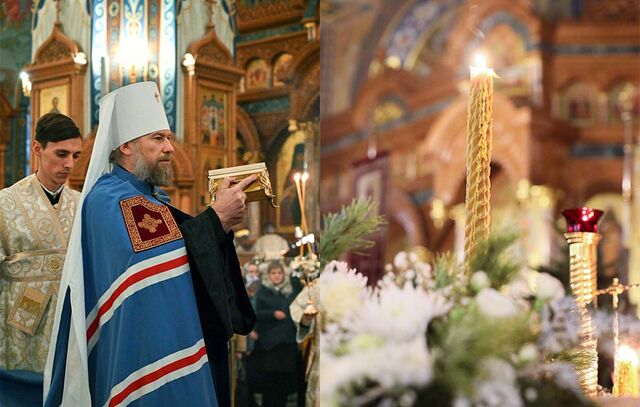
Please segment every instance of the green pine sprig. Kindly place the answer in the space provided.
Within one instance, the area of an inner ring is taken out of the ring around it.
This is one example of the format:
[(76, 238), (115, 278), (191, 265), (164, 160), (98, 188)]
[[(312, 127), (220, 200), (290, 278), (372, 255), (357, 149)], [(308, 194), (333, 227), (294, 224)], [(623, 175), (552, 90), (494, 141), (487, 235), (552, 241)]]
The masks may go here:
[(367, 199), (354, 199), (348, 206), (343, 206), (340, 212), (336, 213), (331, 213), (324, 216), (324, 229), (320, 237), (319, 244), (319, 254), (322, 265), (332, 260), (338, 259), (342, 254), (348, 251), (352, 251), (359, 253), (373, 246), (374, 242), (365, 238), (367, 236), (378, 231), (386, 223), (383, 216), (375, 215), (378, 204), (367, 197)]
[(469, 269), (471, 272), (483, 270), (489, 278), (492, 287), (497, 289), (510, 282), (513, 277), (519, 272), (520, 266), (512, 257), (508, 251), (517, 239), (519, 235), (511, 233), (494, 233), (486, 240), (479, 242), (474, 253), (471, 257), (469, 264)]

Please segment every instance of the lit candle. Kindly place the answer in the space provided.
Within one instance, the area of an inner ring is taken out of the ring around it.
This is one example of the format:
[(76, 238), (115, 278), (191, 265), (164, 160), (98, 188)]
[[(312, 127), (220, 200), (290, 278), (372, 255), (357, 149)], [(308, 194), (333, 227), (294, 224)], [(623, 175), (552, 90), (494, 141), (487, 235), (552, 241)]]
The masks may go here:
[[(303, 222), (303, 207), (304, 207), (301, 188), (300, 182), (302, 177), (301, 173), (295, 172), (293, 177), (296, 188), (298, 201), (301, 213), (302, 236), (306, 234)], [(300, 240), (300, 255), (302, 258), (303, 254), (304, 246)]]
[[(302, 204), (305, 205), (306, 201), (306, 183), (309, 177), (309, 173), (305, 171), (301, 176), (302, 186)], [(303, 206), (301, 209), (301, 216), (303, 231), (305, 236), (308, 236), (309, 233), (307, 220), (306, 217), (306, 208)], [(311, 243), (307, 241), (307, 246), (310, 253), (311, 251)]]
[(465, 258), (469, 261), (478, 242), (488, 238), (490, 229), (490, 168), (493, 130), (492, 126), (493, 80), (496, 76), (492, 68), (486, 68), (486, 60), (479, 55), (476, 59), (476, 65), (470, 67), (471, 72), (470, 83), (470, 93), (468, 106), (467, 135), (466, 193), (465, 204)]
[(614, 378), (613, 396), (625, 396), (638, 397), (638, 357), (635, 351), (626, 345), (622, 345), (618, 350), (615, 357)]

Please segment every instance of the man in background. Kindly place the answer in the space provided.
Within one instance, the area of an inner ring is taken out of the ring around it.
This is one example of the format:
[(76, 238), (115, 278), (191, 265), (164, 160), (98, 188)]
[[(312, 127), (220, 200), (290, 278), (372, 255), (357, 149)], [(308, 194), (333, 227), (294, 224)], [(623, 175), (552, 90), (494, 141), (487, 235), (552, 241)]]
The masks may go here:
[(37, 121), (32, 150), (38, 164), (36, 173), (30, 175), (0, 192), (0, 406), (42, 405), (42, 376), (47, 356), (58, 294), (58, 289), (68, 241), (80, 193), (69, 188), (65, 184), (81, 152), (82, 140), (79, 129), (70, 118), (59, 113), (47, 113)]

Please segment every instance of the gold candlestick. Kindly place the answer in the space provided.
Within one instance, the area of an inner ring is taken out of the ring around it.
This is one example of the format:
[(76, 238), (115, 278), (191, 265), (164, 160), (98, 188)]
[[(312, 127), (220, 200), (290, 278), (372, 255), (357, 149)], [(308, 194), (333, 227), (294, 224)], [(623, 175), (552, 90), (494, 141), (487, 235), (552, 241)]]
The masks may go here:
[(570, 253), (570, 286), (579, 308), (581, 319), (580, 333), (581, 339), (581, 347), (589, 357), (589, 366), (580, 372), (580, 380), (585, 393), (590, 396), (595, 396), (597, 392), (597, 371), (598, 367), (597, 340), (595, 336), (595, 328), (588, 308), (591, 304), (596, 305), (597, 245), (600, 239), (597, 226), (598, 221), (602, 215), (602, 211), (586, 208), (577, 208), (563, 211), (562, 213), (567, 222), (569, 232), (564, 235), (569, 245)]
[[(301, 188), (300, 184), (301, 178), (301, 173), (297, 172), (293, 175), (296, 188), (297, 196), (301, 212), (301, 223), (302, 235), (305, 236), (306, 234), (303, 219), (304, 221), (303, 215), (302, 217), (303, 211), (303, 204)], [(304, 256), (303, 255), (304, 246), (300, 240), (300, 257)]]
[[(303, 207), (301, 209), (301, 218), (304, 237), (309, 235), (308, 225), (306, 217), (306, 207), (303, 205), (306, 205), (306, 183), (309, 177), (309, 173), (305, 171), (301, 177), (302, 185), (301, 189), (302, 191), (302, 203)], [(309, 253), (313, 252), (312, 251), (311, 243), (308, 240), (306, 244)]]
[(493, 80), (496, 76), (492, 68), (487, 68), (483, 58), (479, 57), (476, 61), (477, 66), (471, 66), (470, 91), (468, 109), (467, 132), (467, 150), (465, 212), (465, 260), (469, 261), (479, 241), (487, 239), (490, 231), (490, 168), (493, 130), (492, 126)]
[(638, 357), (635, 351), (624, 344), (616, 353), (615, 357), (614, 378), (613, 395), (622, 397), (627, 396), (634, 397), (638, 397)]

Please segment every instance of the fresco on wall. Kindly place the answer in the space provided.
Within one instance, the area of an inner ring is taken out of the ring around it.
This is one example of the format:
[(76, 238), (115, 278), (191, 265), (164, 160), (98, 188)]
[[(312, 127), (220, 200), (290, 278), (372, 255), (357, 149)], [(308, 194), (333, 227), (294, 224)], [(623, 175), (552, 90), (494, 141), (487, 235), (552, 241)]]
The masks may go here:
[(0, 90), (7, 98), (11, 104), (15, 107), (15, 92), (16, 88), (19, 84), (18, 75), (23, 66), (30, 62), (31, 54), (31, 1), (25, 0), (5, 0), (0, 5)]
[(268, 88), (270, 76), (268, 64), (262, 59), (254, 59), (247, 65), (246, 72), (246, 81), (245, 79), (247, 89), (253, 89)]
[(483, 48), (487, 55), (488, 65), (492, 67), (501, 80), (495, 82), (496, 89), (511, 96), (527, 96), (530, 85), (530, 64), (527, 58), (526, 42), (524, 38), (514, 31), (510, 25), (506, 24), (499, 24), (492, 29), (487, 35)]
[(293, 232), (295, 227), (301, 224), (301, 212), (297, 194), (295, 182), (293, 180), (293, 174), (304, 171), (305, 139), (305, 133), (301, 131), (296, 131), (289, 136), (283, 145), (278, 155), (277, 166), (277, 182), (276, 189), (279, 200), (279, 206), (276, 210), (276, 214), (277, 220), (276, 225), (278, 232), (285, 233)]
[(596, 122), (597, 116), (597, 111), (598, 93), (596, 88), (592, 85), (581, 82), (576, 82), (568, 86), (561, 97), (561, 110), (560, 114), (562, 118), (577, 126), (589, 126)]
[(283, 86), (286, 84), (278, 78), (285, 72), (291, 63), (293, 56), (287, 53), (284, 53), (277, 57), (273, 65), (273, 86)]
[(226, 133), (226, 129), (227, 97), (225, 92), (214, 89), (202, 88), (202, 98), (200, 106), (200, 118), (201, 122), (200, 131), (202, 144), (219, 147), (225, 147), (227, 138)]
[(623, 99), (623, 94), (628, 94), (630, 98), (631, 116), (636, 119), (640, 118), (640, 93), (637, 88), (631, 82), (621, 82), (612, 86), (607, 95), (608, 107), (608, 114), (609, 122), (616, 124), (622, 123), (622, 114), (624, 110)]
[(39, 110), (41, 116), (47, 113), (59, 113), (67, 115), (69, 114), (68, 103), (69, 85), (61, 85), (59, 86), (51, 87), (41, 90), (39, 94)]

